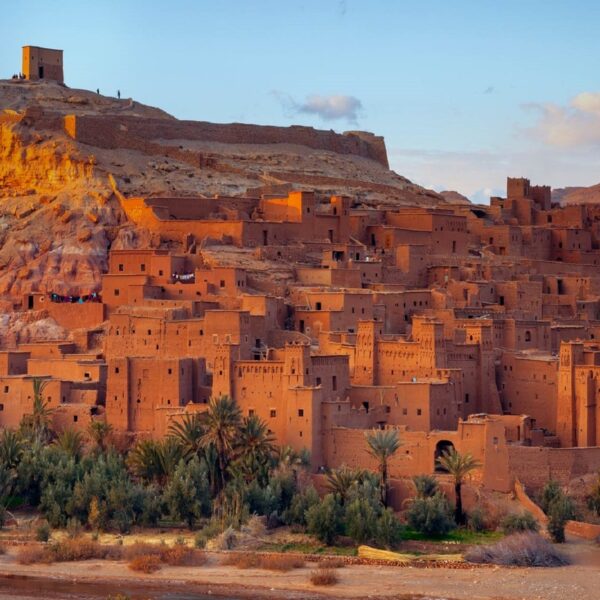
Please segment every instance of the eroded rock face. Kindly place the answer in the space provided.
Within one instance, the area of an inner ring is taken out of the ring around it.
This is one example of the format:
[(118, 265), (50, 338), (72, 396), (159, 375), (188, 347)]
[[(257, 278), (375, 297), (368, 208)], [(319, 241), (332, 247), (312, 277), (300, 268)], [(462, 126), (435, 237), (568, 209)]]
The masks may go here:
[(41, 341), (62, 340), (66, 340), (70, 339), (70, 332), (61, 327), (43, 311), (29, 311), (27, 312), (17, 312), (5, 313), (0, 315), (0, 347), (5, 348), (16, 348), (18, 344)]
[[(385, 167), (383, 140), (369, 134), (351, 133), (362, 145), (377, 141), (376, 158), (346, 153), (344, 136), (302, 128), (289, 128), (290, 143), (272, 143), (285, 128), (261, 128), (263, 139), (239, 138), (239, 130), (252, 133), (254, 126), (217, 126), (179, 121), (160, 110), (128, 100), (117, 100), (47, 82), (0, 82), (0, 297), (19, 304), (24, 294), (37, 291), (76, 295), (99, 291), (110, 248), (158, 247), (167, 244), (172, 251), (182, 249), (127, 221), (110, 181), (126, 196), (200, 196), (256, 194), (292, 188), (313, 189), (324, 194), (348, 194), (367, 206), (423, 203), (430, 206), (444, 201), (440, 196), (416, 185)], [(300, 130), (311, 139), (338, 139), (344, 152), (298, 144)], [(83, 123), (88, 123), (86, 143), (82, 142)], [(89, 131), (89, 123), (98, 124), (98, 129)], [(270, 129), (277, 130), (272, 141)], [(203, 131), (212, 132), (205, 140)]]

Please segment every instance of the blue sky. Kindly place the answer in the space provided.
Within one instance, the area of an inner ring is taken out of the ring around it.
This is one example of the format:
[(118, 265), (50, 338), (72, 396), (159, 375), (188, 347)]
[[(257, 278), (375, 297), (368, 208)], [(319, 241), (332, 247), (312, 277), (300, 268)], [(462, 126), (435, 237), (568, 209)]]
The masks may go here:
[(503, 190), (506, 176), (529, 176), (533, 181), (557, 187), (600, 183), (600, 84), (597, 64), (600, 53), (600, 3), (590, 1), (482, 0), (422, 1), (350, 0), (159, 1), (15, 0), (3, 7), (0, 25), (0, 75), (7, 78), (20, 67), (20, 46), (27, 44), (64, 48), (66, 84), (116, 94), (160, 107), (180, 118), (225, 122), (236, 121), (285, 125), (296, 123), (338, 130), (365, 129), (385, 136), (392, 169), (423, 185), (439, 189), (456, 189), (478, 201)]

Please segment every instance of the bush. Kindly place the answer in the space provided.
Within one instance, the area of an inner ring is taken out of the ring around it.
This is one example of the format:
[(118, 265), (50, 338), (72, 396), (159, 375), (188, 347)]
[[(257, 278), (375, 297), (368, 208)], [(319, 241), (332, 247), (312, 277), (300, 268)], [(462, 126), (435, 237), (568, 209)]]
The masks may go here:
[(53, 562), (51, 554), (44, 548), (37, 546), (24, 546), (17, 551), (16, 558), (18, 563), (23, 565), (38, 564), (49, 564)]
[(49, 524), (45, 521), (36, 528), (35, 535), (36, 540), (40, 542), (46, 542), (50, 539), (51, 533), (51, 529)]
[(317, 504), (312, 506), (307, 512), (306, 518), (308, 532), (316, 536), (322, 542), (328, 545), (332, 545), (336, 538), (341, 532), (342, 527), (341, 516), (341, 508), (333, 494), (328, 494)]
[(282, 554), (275, 554), (273, 555), (265, 555), (260, 558), (258, 568), (277, 571), (289, 571), (293, 569), (304, 567), (305, 562), (303, 558)]
[(310, 575), (310, 581), (313, 585), (318, 586), (329, 586), (337, 584), (339, 582), (339, 578), (337, 574), (334, 569), (328, 568), (319, 568), (319, 569), (312, 571)]
[(258, 568), (260, 563), (260, 558), (256, 553), (244, 552), (238, 552), (225, 555), (220, 563), (225, 566), (234, 566), (241, 569)]
[(502, 532), (508, 535), (529, 531), (538, 532), (539, 530), (539, 525), (537, 521), (531, 513), (526, 511), (519, 513), (511, 513), (505, 516), (501, 523)]
[(557, 543), (565, 543), (565, 530), (566, 522), (575, 517), (575, 511), (573, 502), (571, 498), (561, 493), (561, 495), (554, 499), (549, 506), (547, 529), (553, 541)]
[(161, 554), (161, 561), (171, 566), (203, 566), (207, 561), (207, 557), (203, 552), (180, 545), (177, 545), (173, 547), (165, 549)]
[(324, 569), (336, 569), (343, 568), (347, 565), (342, 558), (336, 557), (329, 557), (319, 562), (319, 568)]
[(592, 487), (589, 493), (586, 497), (587, 507), (592, 511), (600, 518), (600, 474)]
[(476, 506), (467, 516), (467, 525), (470, 530), (477, 533), (482, 532), (487, 530), (488, 528), (484, 511), (480, 508)]
[(77, 518), (73, 517), (68, 519), (66, 527), (67, 535), (71, 538), (75, 538), (81, 535), (82, 531), (82, 527), (81, 523)]
[(375, 541), (378, 546), (382, 546), (389, 549), (395, 547), (402, 539), (403, 528), (391, 509), (389, 508), (383, 511), (376, 524), (376, 530)]
[(541, 507), (545, 514), (549, 514), (550, 505), (558, 498), (563, 495), (564, 495), (558, 483), (553, 480), (549, 480), (545, 485), (542, 491), (539, 503)]
[(153, 573), (159, 570), (161, 561), (159, 556), (155, 555), (141, 555), (132, 559), (128, 564), (129, 569), (131, 570), (148, 574)]
[(311, 484), (307, 489), (302, 492), (297, 494), (292, 498), (290, 506), (284, 513), (283, 518), (285, 523), (289, 525), (296, 525), (302, 527), (306, 527), (307, 523), (306, 519), (307, 513), (311, 507), (319, 504), (319, 496), (314, 487)]
[(379, 506), (375, 506), (370, 502), (368, 498), (356, 498), (346, 506), (344, 518), (346, 535), (358, 543), (362, 544), (374, 539), (377, 533), (377, 526)]
[(430, 536), (441, 536), (446, 534), (452, 530), (455, 526), (448, 501), (439, 491), (434, 496), (425, 498), (416, 498), (411, 505), (408, 511), (407, 516), (409, 525), (418, 532)]
[(511, 535), (493, 545), (474, 546), (469, 549), (465, 555), (465, 560), (474, 563), (494, 564), (508, 566), (551, 567), (561, 566), (569, 564), (568, 558), (540, 535), (533, 532), (527, 532)]
[(156, 556), (160, 557), (164, 551), (166, 547), (156, 544), (151, 544), (143, 542), (136, 542), (136, 543), (123, 547), (123, 556), (125, 560), (131, 560), (140, 556)]
[(100, 559), (108, 559), (117, 560), (121, 558), (121, 550), (111, 546), (104, 546), (92, 540), (81, 537), (76, 538), (69, 538), (53, 544), (47, 549), (55, 562), (66, 562), (87, 560)]
[(412, 477), (412, 480), (415, 486), (418, 497), (424, 498), (429, 497), (433, 497), (439, 490), (438, 483), (435, 477), (428, 475), (417, 475)]

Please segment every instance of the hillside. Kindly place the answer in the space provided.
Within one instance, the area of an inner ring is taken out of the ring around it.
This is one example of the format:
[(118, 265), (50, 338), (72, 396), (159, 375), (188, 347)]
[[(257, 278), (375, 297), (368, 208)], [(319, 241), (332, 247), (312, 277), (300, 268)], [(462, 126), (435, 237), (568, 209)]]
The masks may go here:
[(304, 127), (282, 128), (235, 124), (224, 125), (178, 120), (163, 111), (128, 99), (118, 100), (50, 82), (0, 81), (0, 297), (18, 303), (25, 292), (38, 291), (74, 294), (98, 291), (109, 248), (125, 248), (161, 244), (147, 232), (133, 226), (125, 217), (108, 181), (111, 175), (121, 193), (126, 196), (202, 196), (277, 193), (294, 188), (312, 189), (324, 194), (347, 194), (365, 206), (414, 204), (435, 205), (445, 199), (414, 184), (389, 169), (383, 139), (363, 131), (341, 134)]
[(558, 202), (563, 205), (570, 204), (595, 203), (600, 202), (600, 184), (587, 187), (570, 187), (555, 189), (552, 190), (552, 198), (553, 202)]

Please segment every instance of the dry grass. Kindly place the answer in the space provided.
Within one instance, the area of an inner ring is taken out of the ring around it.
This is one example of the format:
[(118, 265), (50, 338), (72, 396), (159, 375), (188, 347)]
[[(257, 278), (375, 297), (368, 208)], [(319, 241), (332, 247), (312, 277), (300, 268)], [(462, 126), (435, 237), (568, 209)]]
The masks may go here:
[(24, 546), (18, 550), (16, 556), (17, 562), (24, 565), (37, 564), (49, 564), (53, 562), (52, 554), (46, 549), (39, 546), (32, 546)]
[(161, 560), (168, 565), (173, 566), (203, 566), (207, 561), (207, 557), (205, 553), (201, 551), (185, 547), (186, 546), (177, 545), (163, 550), (160, 556)]
[(339, 578), (335, 570), (330, 568), (322, 568), (322, 567), (315, 570), (310, 573), (310, 581), (313, 585), (318, 586), (331, 586), (336, 584), (339, 582)]
[(238, 553), (233, 553), (225, 555), (220, 563), (226, 566), (234, 566), (241, 569), (259, 568), (260, 562), (260, 558), (257, 554), (248, 552), (242, 552)]
[(495, 564), (507, 566), (555, 567), (569, 564), (569, 559), (549, 542), (538, 534), (530, 532), (511, 535), (493, 545), (475, 546), (469, 549), (465, 556), (466, 560), (473, 563)]
[(167, 547), (163, 544), (151, 544), (143, 542), (137, 542), (127, 546), (123, 546), (123, 558), (126, 560), (131, 560), (140, 556), (158, 556), (160, 557)]
[(303, 558), (294, 556), (281, 554), (265, 555), (261, 556), (250, 552), (240, 552), (226, 555), (222, 560), (221, 564), (228, 566), (234, 566), (241, 569), (247, 569), (252, 568), (276, 571), (290, 571), (290, 570), (304, 567), (305, 562)]
[(345, 568), (346, 564), (343, 559), (336, 557), (329, 558), (325, 558), (319, 562), (319, 568), (326, 569), (336, 569)]
[(281, 571), (289, 571), (295, 569), (304, 567), (305, 562), (303, 558), (282, 554), (277, 555), (266, 555), (261, 557), (260, 560), (259, 568), (268, 570)]
[(129, 561), (128, 565), (129, 569), (138, 572), (149, 574), (158, 571), (161, 567), (161, 560), (159, 556), (154, 554), (149, 555), (139, 555)]
[(92, 540), (80, 537), (76, 538), (68, 538), (55, 543), (48, 547), (48, 551), (55, 562), (66, 562), (99, 559), (110, 559), (117, 560), (121, 558), (121, 553), (119, 548), (100, 544)]

